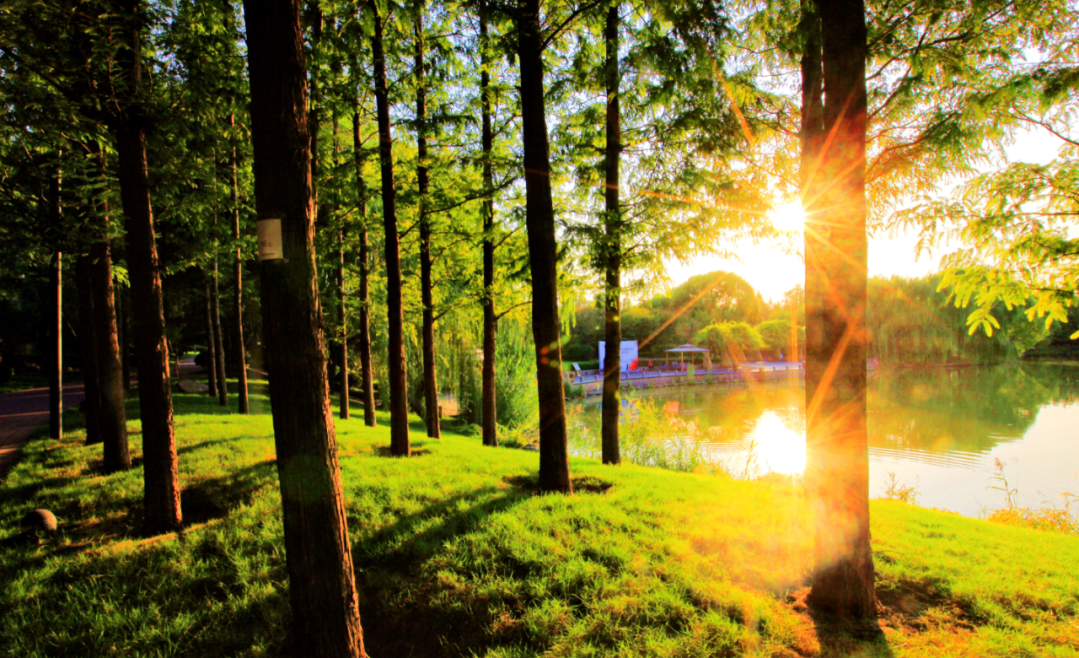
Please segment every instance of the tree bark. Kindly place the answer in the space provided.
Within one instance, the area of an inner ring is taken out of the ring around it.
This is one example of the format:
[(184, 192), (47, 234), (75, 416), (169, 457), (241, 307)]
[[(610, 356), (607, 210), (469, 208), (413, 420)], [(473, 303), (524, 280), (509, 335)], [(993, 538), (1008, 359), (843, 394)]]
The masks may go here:
[(431, 225), (426, 210), (426, 200), (429, 189), (427, 158), (426, 94), (423, 53), (423, 0), (419, 0), (416, 7), (414, 54), (414, 74), (416, 79), (417, 173), (419, 208), (422, 322), (421, 326), (425, 420), (428, 438), (440, 438), (440, 425), (438, 413), (438, 392), (436, 375), (431, 244)]
[(480, 85), (482, 116), (483, 182), (487, 195), (482, 204), (484, 237), (483, 242), (483, 281), (484, 285), (483, 316), (482, 412), (483, 445), (497, 447), (496, 358), (497, 321), (494, 294), (494, 214), (492, 156), (493, 145), (490, 76), (491, 59), (488, 33), (486, 1), (481, 0), (480, 13), (481, 78)]
[(125, 392), (130, 390), (130, 354), (131, 350), (130, 339), (130, 301), (127, 294), (121, 289), (116, 291), (115, 297), (117, 308), (117, 321), (118, 337), (120, 348), (122, 387)]
[(340, 329), (340, 378), (339, 382), (340, 388), (340, 418), (349, 420), (350, 414), (349, 382), (348, 345), (346, 308), (344, 232), (338, 229), (338, 257), (337, 280), (339, 297)]
[(169, 353), (166, 339), (165, 320), (147, 169), (144, 128), (138, 96), (141, 79), (141, 24), (139, 0), (117, 0), (117, 15), (123, 23), (124, 43), (117, 56), (128, 86), (127, 111), (116, 123), (116, 143), (119, 165), (119, 178), (127, 239), (126, 257), (130, 275), (133, 315), (144, 460), (144, 533), (157, 534), (179, 528), (182, 520), (169, 371)]
[(622, 338), (620, 311), (621, 247), (622, 218), (619, 202), (621, 135), (619, 97), (620, 78), (618, 57), (619, 39), (619, 7), (616, 2), (608, 10), (605, 26), (606, 59), (605, 70), (607, 103), (606, 108), (605, 241), (603, 247), (605, 271), (605, 337), (606, 345), (602, 399), (601, 440), (602, 461), (606, 464), (620, 464), (619, 416), (620, 408), (620, 346)]
[(438, 394), (435, 359), (431, 245), (431, 225), (426, 210), (426, 200), (429, 190), (426, 115), (426, 94), (423, 55), (423, 30), (422, 23), (423, 1), (417, 4), (417, 17), (415, 21), (414, 65), (417, 87), (416, 98), (417, 152), (417, 176), (419, 215), (422, 323), (421, 327), (425, 423), (428, 436), (432, 438), (440, 438), (440, 426), (438, 414)]
[(212, 306), (211, 285), (208, 280), (205, 289), (206, 323), (207, 349), (208, 396), (213, 397), (218, 396), (217, 342), (214, 329)]
[[(50, 437), (58, 440), (62, 438), (63, 431), (62, 416), (63, 407), (62, 396), (63, 379), (62, 332), (62, 253), (57, 249), (52, 256), (49, 269), (49, 292), (47, 296), (49, 304), (48, 320), (48, 348), (49, 358), (48, 363), (50, 384), (49, 401)], [(49, 201), (50, 222), (56, 231), (60, 231), (60, 174), (58, 170), (56, 176), (50, 180)]]
[(256, 207), (259, 219), (280, 219), (285, 260), (264, 262), (260, 268), (264, 338), (282, 501), (287, 566), (293, 622), (293, 639), (298, 655), (320, 657), (365, 656), (326, 371), (315, 263), (312, 181), (306, 103), (307, 90), (299, 0), (246, 0), (244, 6), (247, 29)]
[[(102, 239), (91, 247), (90, 275), (95, 331), (95, 347), (100, 405), (99, 424), (103, 444), (104, 470), (111, 472), (130, 468), (130, 458), (126, 425), (126, 413), (121, 375), (121, 369), (112, 277), (110, 245), (103, 232)], [(103, 218), (106, 228), (108, 223), (107, 206), (103, 205)]]
[[(232, 309), (234, 317), (233, 334), (234, 349), (236, 353), (238, 409), (239, 414), (249, 414), (249, 406), (246, 357), (244, 338), (242, 294), (242, 253), (240, 244), (240, 208), (238, 195), (237, 154), (235, 143), (231, 147), (230, 164), (232, 188), (232, 234), (235, 245), (233, 283), (235, 290)], [(230, 112), (229, 119), (230, 130), (235, 127), (235, 117)]]
[(526, 219), (532, 280), (533, 333), (537, 360), (538, 380), (540, 452), (539, 489), (545, 492), (571, 492), (562, 374), (557, 281), (557, 247), (550, 177), (549, 145), (545, 115), (540, 0), (520, 0), (517, 19), (525, 183), (526, 187)]
[[(410, 443), (408, 433), (407, 378), (403, 332), (402, 280), (396, 212), (396, 196), (393, 174), (392, 137), (390, 127), (389, 108), (383, 47), (383, 20), (376, 7), (374, 14), (374, 31), (372, 43), (375, 75), (375, 88), (382, 184), (383, 217), (385, 237), (384, 248), (387, 283), (388, 335), (389, 405), (391, 417), (391, 454), (398, 456), (410, 456)], [(381, 392), (384, 400), (386, 391), (384, 386)]]
[(98, 444), (103, 442), (100, 424), (101, 401), (98, 385), (97, 357), (95, 351), (94, 302), (91, 291), (90, 272), (90, 256), (81, 255), (76, 258), (75, 274), (77, 291), (79, 298), (79, 344), (82, 363), (81, 371), (84, 387), (84, 400), (82, 404), (86, 423), (86, 445)]
[(819, 208), (806, 230), (807, 302), (807, 492), (815, 508), (817, 522), (816, 541), (817, 564), (808, 601), (818, 609), (846, 617), (863, 618), (877, 615), (868, 508), (868, 453), (866, 427), (866, 207), (865, 192), (866, 94), (865, 78), (866, 44), (865, 10), (862, 0), (818, 0), (822, 33), (823, 84), (825, 95), (823, 126), (826, 138), (816, 175), (828, 185), (819, 191)]
[[(364, 409), (364, 421), (366, 426), (375, 428), (376, 424), (369, 326), (369, 260), (367, 203), (367, 190), (363, 172), (365, 156), (363, 152), (360, 125), (359, 100), (357, 96), (354, 102), (353, 125), (353, 152), (356, 169), (357, 198), (359, 199), (359, 216), (360, 220), (355, 239), (359, 247), (359, 283), (358, 290), (360, 309), (358, 333), (358, 353), (360, 361), (362, 398)], [(358, 61), (353, 64), (358, 67)]]
[[(227, 380), (226, 375), (223, 333), (220, 315), (219, 269), (216, 232), (217, 224), (216, 199), (214, 205), (214, 232), (213, 247), (214, 251), (212, 263), (211, 280), (211, 299), (212, 323), (215, 345), (215, 356), (214, 365), (216, 372), (218, 401), (220, 406), (228, 408)], [(177, 354), (177, 359), (181, 356)]]

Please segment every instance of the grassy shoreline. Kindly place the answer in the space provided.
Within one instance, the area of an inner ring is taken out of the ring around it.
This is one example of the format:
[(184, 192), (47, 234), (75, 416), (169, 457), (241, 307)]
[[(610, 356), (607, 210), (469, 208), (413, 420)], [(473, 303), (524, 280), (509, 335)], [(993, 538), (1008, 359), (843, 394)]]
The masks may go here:
[[(338, 442), (366, 641), (371, 656), (389, 656), (841, 656), (1079, 656), (1079, 538), (981, 521), (888, 501), (872, 501), (873, 535), (883, 618), (878, 626), (851, 628), (809, 614), (800, 603), (813, 540), (799, 486), (784, 478), (750, 482), (631, 466), (609, 468), (587, 459), (570, 460), (579, 493), (570, 497), (531, 494), (537, 456), (524, 450), (484, 449), (477, 438), (449, 434), (440, 442), (412, 435), (418, 456), (405, 460), (384, 457), (387, 418), (379, 413), (380, 428), (368, 429), (358, 420), (338, 422)], [(181, 535), (140, 538), (141, 469), (105, 476), (100, 471), (100, 446), (84, 447), (76, 413), (65, 441), (32, 440), (0, 489), (0, 656), (109, 655), (275, 656), (288, 654), (288, 604), (270, 416), (227, 415), (208, 397), (176, 395), (177, 431), (186, 529)], [(60, 532), (39, 546), (14, 543), (20, 517), (34, 507), (52, 508), (62, 523)], [(268, 410), (263, 385), (252, 389), (253, 410)], [(131, 446), (137, 464), (142, 450), (136, 433)]]

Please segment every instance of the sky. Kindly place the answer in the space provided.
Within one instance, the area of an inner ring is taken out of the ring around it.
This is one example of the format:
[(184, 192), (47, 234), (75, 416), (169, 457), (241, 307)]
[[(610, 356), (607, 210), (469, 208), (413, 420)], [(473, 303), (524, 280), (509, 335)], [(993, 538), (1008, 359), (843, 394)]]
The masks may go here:
[[(678, 285), (694, 275), (720, 270), (736, 273), (757, 289), (766, 300), (778, 301), (786, 291), (804, 282), (804, 265), (799, 254), (785, 254), (778, 244), (754, 244), (748, 240), (735, 243), (733, 251), (740, 255), (738, 260), (709, 256), (698, 257), (687, 263), (668, 261), (668, 275), (673, 285)], [(889, 234), (885, 233), (871, 236), (868, 245), (868, 276), (894, 276), (916, 277), (935, 272), (943, 253), (916, 255), (917, 233), (908, 231)], [(1045, 131), (1029, 131), (1006, 149), (1009, 160), (1044, 164), (1054, 159), (1062, 142)]]

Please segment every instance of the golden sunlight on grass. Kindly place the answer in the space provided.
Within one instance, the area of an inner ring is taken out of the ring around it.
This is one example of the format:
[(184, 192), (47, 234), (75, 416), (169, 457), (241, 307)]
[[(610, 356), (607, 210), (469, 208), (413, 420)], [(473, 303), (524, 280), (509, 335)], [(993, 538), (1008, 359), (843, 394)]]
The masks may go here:
[(796, 201), (781, 205), (773, 209), (769, 214), (769, 218), (773, 226), (780, 231), (799, 232), (803, 230), (805, 222), (805, 217), (800, 201)]

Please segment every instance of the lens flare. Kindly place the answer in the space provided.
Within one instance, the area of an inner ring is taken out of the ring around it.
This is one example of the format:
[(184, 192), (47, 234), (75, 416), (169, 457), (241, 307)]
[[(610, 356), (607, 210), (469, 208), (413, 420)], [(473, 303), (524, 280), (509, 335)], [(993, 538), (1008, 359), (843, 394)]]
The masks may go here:
[(785, 204), (777, 207), (769, 214), (769, 218), (774, 228), (778, 230), (790, 232), (800, 232), (804, 229), (805, 216), (800, 202), (796, 202)]

